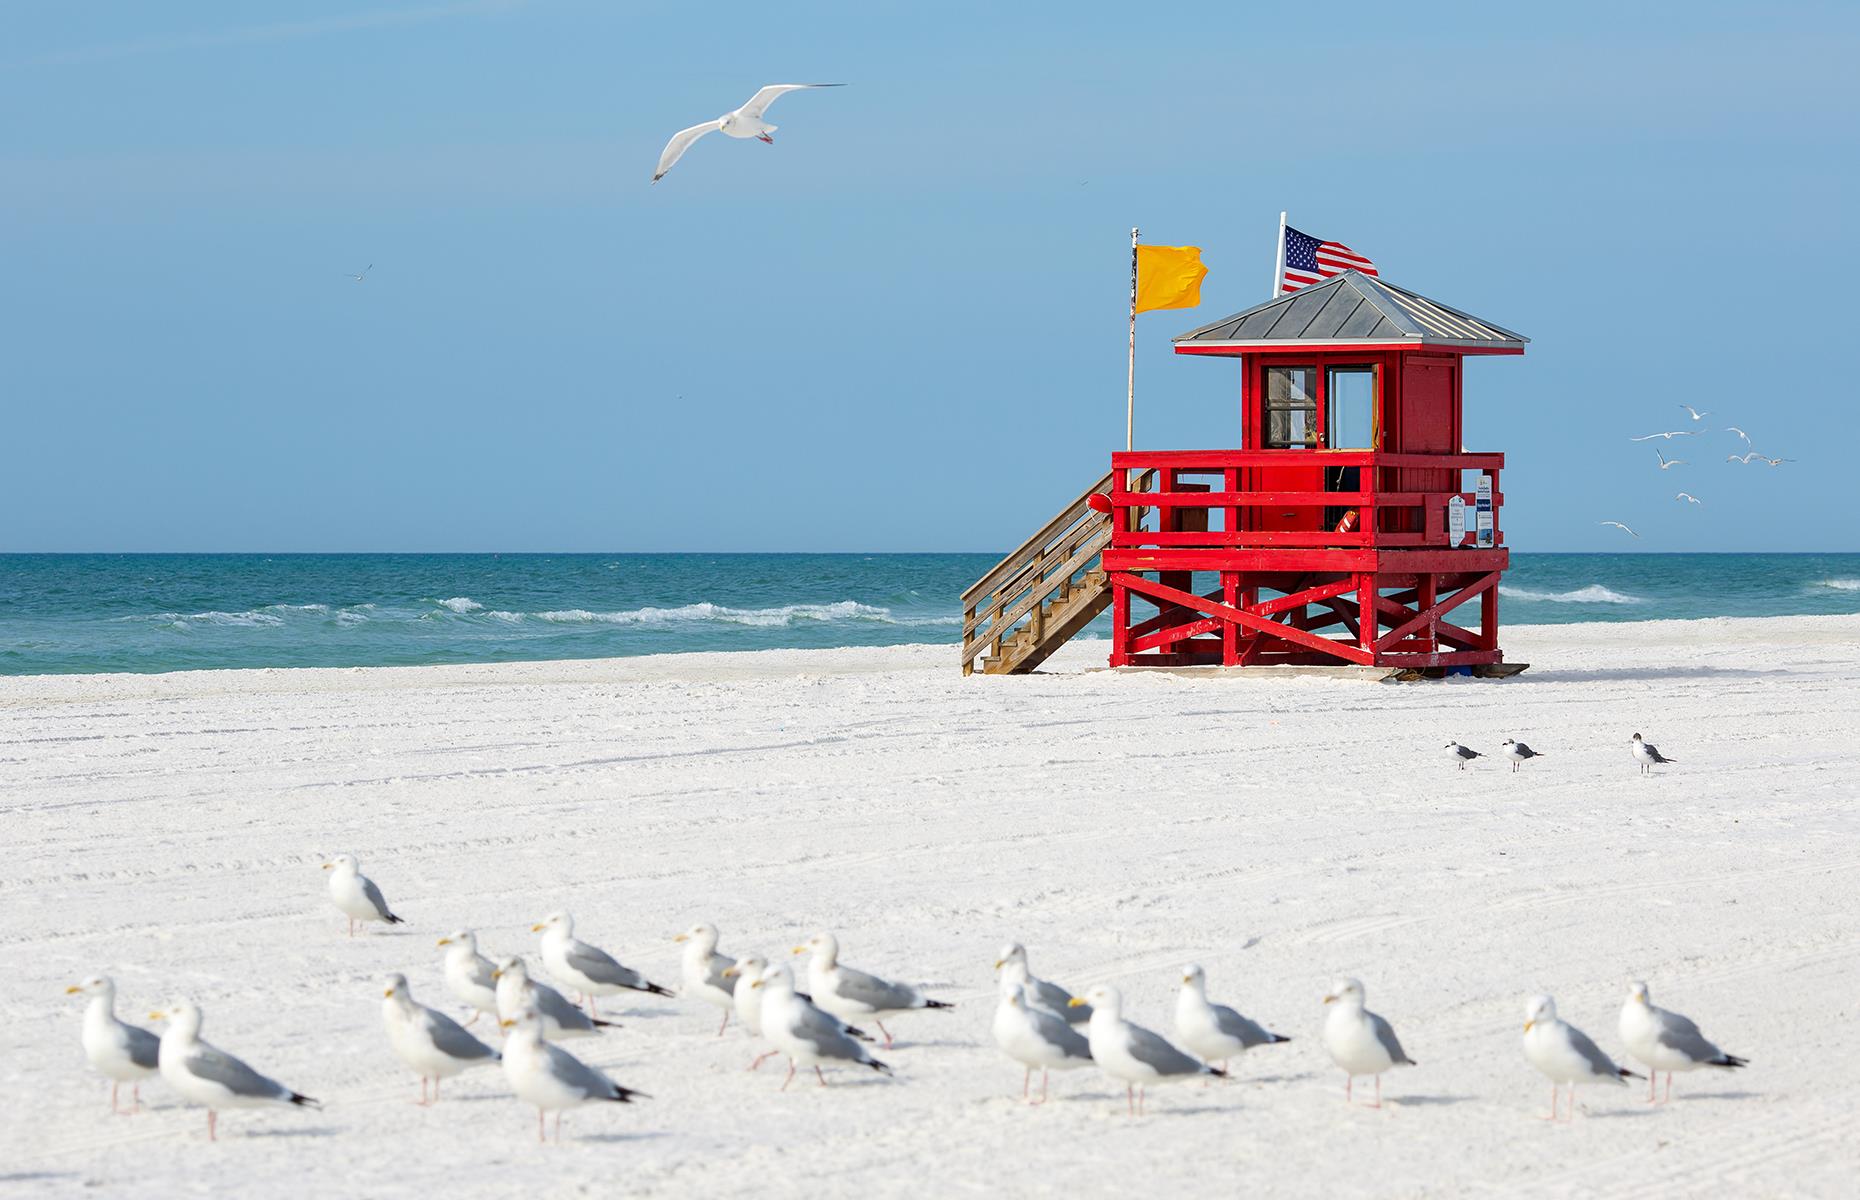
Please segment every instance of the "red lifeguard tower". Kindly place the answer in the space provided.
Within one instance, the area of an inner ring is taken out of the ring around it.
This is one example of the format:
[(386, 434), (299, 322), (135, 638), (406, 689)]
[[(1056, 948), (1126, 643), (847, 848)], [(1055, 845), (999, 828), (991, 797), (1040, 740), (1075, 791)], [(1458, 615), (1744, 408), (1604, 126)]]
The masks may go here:
[[(988, 673), (1026, 672), (1110, 606), (1112, 666), (1356, 666), (1436, 672), (1463, 666), (1478, 674), (1510, 674), (1499, 645), (1497, 584), (1509, 558), (1500, 526), (1502, 454), (1462, 450), (1462, 368), (1468, 355), (1520, 355), (1529, 339), (1388, 282), (1350, 271), (1180, 335), (1176, 353), (1240, 360), (1240, 449), (1114, 452), (1109, 473), (965, 594), (964, 671), (980, 656)], [(1476, 625), (1458, 611), (1477, 600)]]

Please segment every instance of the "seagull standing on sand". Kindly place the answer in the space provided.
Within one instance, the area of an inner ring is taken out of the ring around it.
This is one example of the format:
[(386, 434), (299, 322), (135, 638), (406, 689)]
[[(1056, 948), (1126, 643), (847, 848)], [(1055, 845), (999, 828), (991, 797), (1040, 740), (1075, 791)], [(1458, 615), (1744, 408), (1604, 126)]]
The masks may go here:
[(1206, 996), (1205, 974), (1201, 966), (1192, 964), (1184, 968), (1175, 1011), (1175, 1030), (1179, 1041), (1191, 1051), (1210, 1062), (1219, 1060), (1222, 1068), (1227, 1069), (1228, 1060), (1256, 1046), (1288, 1043), (1291, 1039), (1268, 1031), (1230, 1007), (1211, 1003)]
[(327, 884), (332, 901), (349, 919), (349, 936), (354, 936), (358, 922), (404, 923), (402, 919), (390, 911), (380, 890), (373, 881), (359, 874), (357, 858), (349, 854), (340, 854), (323, 864), (323, 869), (333, 871)]
[(444, 960), (444, 970), (447, 986), (455, 997), (474, 1012), (468, 1026), (481, 1014), (490, 1016), (495, 1024), (499, 1017), (496, 992), (497, 984), (494, 964), (479, 952), (475, 932), (460, 930), (438, 940), (438, 946), (447, 948)]
[(1678, 762), (1662, 755), (1656, 746), (1644, 741), (1638, 732), (1632, 735), (1631, 743), (1632, 755), (1639, 765), (1641, 774), (1651, 774), (1655, 764), (1668, 764)]
[(1617, 521), (1605, 520), (1597, 522), (1599, 525), (1610, 526), (1620, 529), (1626, 532), (1637, 539), (1641, 536), (1625, 524)]
[(1454, 741), (1445, 744), (1444, 753), (1458, 764), (1459, 769), (1464, 770), (1467, 763), (1484, 755)]
[(700, 998), (723, 1010), (723, 1018), (716, 1035), (722, 1037), (735, 1004), (731, 978), (725, 974), (734, 964), (734, 959), (716, 952), (720, 932), (709, 923), (699, 923), (684, 933), (677, 935), (674, 940), (685, 944), (681, 965), (683, 994)]
[(812, 951), (809, 967), (809, 988), (817, 1005), (846, 1022), (869, 1016), (877, 1023), (888, 1049), (892, 1046), (892, 1035), (883, 1024), (882, 1016), (918, 1009), (949, 1009), (954, 1005), (924, 997), (913, 987), (888, 981), (838, 964), (839, 944), (832, 934), (820, 933), (794, 949), (795, 954)]
[(529, 977), (526, 964), (519, 957), (507, 957), (498, 963), (493, 973), (496, 984), (497, 1009), (501, 1027), (508, 1028), (502, 1023), (514, 1021), (526, 1008), (534, 1008), (542, 1019), (544, 1036), (560, 1039), (595, 1035), (600, 1028), (617, 1027), (616, 1023), (590, 1017), (555, 989)]
[[(1093, 1059), (1087, 1038), (1060, 1017), (1041, 1006), (1030, 1003), (1024, 984), (1004, 980), (991, 1031), (997, 1045), (1006, 1055), (1024, 1066), (1023, 1101), (1041, 1105), (1047, 1100), (1050, 1069), (1071, 1069), (1090, 1065)], [(1043, 1071), (1042, 1093), (1038, 1100), (1031, 1100), (1030, 1093), (1031, 1071), (1037, 1067)]]
[(794, 991), (793, 976), (786, 964), (777, 964), (766, 969), (752, 987), (764, 993), (760, 1017), (763, 1033), (779, 1052), (790, 1058), (790, 1069), (780, 1090), (787, 1090), (799, 1066), (813, 1066), (822, 1087), (827, 1085), (820, 1066), (824, 1062), (847, 1062), (890, 1075), (890, 1066), (875, 1058), (834, 1016), (802, 998)]
[(627, 1103), (644, 1093), (625, 1088), (566, 1051), (544, 1040), (544, 1018), (533, 1008), (524, 1008), (512, 1019), (502, 1022), (510, 1031), (506, 1039), (502, 1063), (506, 1078), (518, 1098), (538, 1108), (538, 1142), (544, 1141), (544, 1113), (555, 1111), (556, 1142), (560, 1143), (562, 1111), (594, 1101)]
[(1514, 774), (1519, 768), (1520, 764), (1533, 758), (1544, 756), (1540, 753), (1535, 751), (1526, 744), (1508, 738), (1503, 744), (1505, 758), (1509, 758)]
[(532, 931), (541, 933), (541, 958), (551, 976), (578, 989), (585, 998), (590, 1018), (597, 1016), (594, 998), (627, 990), (669, 997), (673, 992), (647, 980), (637, 972), (625, 967), (605, 952), (573, 937), (574, 920), (567, 912), (556, 912), (531, 927)]
[(1680, 460), (1676, 459), (1670, 460), (1666, 459), (1661, 451), (1656, 448), (1656, 456), (1660, 470), (1665, 470), (1678, 465), (1686, 465), (1687, 460)]
[(782, 95), (792, 91), (842, 86), (838, 84), (776, 84), (762, 87), (741, 107), (717, 119), (687, 128), (673, 135), (663, 151), (652, 180), (655, 184), (676, 164), (693, 142), (710, 132), (719, 131), (733, 138), (744, 139), (754, 138), (768, 144), (774, 144), (772, 134), (778, 127), (762, 119), (769, 106)]
[[(739, 1025), (753, 1039), (762, 1039), (761, 1011), (763, 991), (756, 987), (767, 967), (766, 959), (757, 955), (748, 955), (737, 960), (723, 973), (732, 983), (733, 1010), (738, 1017)], [(754, 1071), (769, 1057), (775, 1056), (779, 1051), (769, 1050), (756, 1055), (747, 1070)]]
[(1631, 986), (1619, 1018), (1619, 1033), (1631, 1056), (1650, 1067), (1648, 1103), (1655, 1102), (1655, 1084), (1659, 1071), (1667, 1072), (1665, 1100), (1670, 1101), (1673, 1073), (1708, 1067), (1730, 1070), (1747, 1066), (1749, 1060), (1725, 1053), (1704, 1037), (1696, 1024), (1687, 1017), (1652, 1005), (1647, 985), (1637, 980)]
[(1175, 1047), (1159, 1035), (1121, 1017), (1121, 992), (1110, 985), (1096, 985), (1082, 998), (1073, 998), (1072, 1006), (1092, 1005), (1093, 1014), (1088, 1024), (1088, 1042), (1093, 1060), (1104, 1073), (1127, 1083), (1127, 1112), (1141, 1116), (1146, 1085), (1203, 1076), (1226, 1077), (1225, 1069), (1210, 1066)]
[(169, 1022), (160, 1039), (159, 1068), (163, 1079), (181, 1098), (208, 1108), (209, 1140), (217, 1140), (217, 1111), (222, 1108), (272, 1106), (320, 1107), (320, 1103), (256, 1072), (244, 1062), (199, 1039), (202, 1011), (189, 1000), (179, 999), (164, 1012), (150, 1013), (150, 1019)]
[[(403, 1062), (420, 1075), (422, 1107), (437, 1102), (442, 1079), (499, 1058), (499, 1053), (473, 1036), (449, 1017), (414, 1001), (405, 976), (396, 972), (385, 979), (383, 1018), (390, 1045)], [(432, 1082), (432, 1100), (427, 1097), (428, 1079)]]
[(1366, 1010), (1364, 990), (1360, 982), (1351, 977), (1334, 981), (1323, 1002), (1330, 1007), (1323, 1030), (1324, 1045), (1332, 1060), (1346, 1072), (1346, 1102), (1350, 1101), (1354, 1077), (1365, 1075), (1375, 1076), (1375, 1100), (1371, 1107), (1381, 1108), (1379, 1075), (1397, 1065), (1417, 1065), (1406, 1055), (1389, 1023), (1378, 1014)]
[(1560, 1084), (1569, 1084), (1569, 1119), (1573, 1120), (1576, 1084), (1604, 1082), (1620, 1087), (1626, 1086), (1625, 1079), (1641, 1077), (1617, 1065), (1582, 1031), (1558, 1018), (1554, 1000), (1546, 995), (1538, 995), (1527, 1001), (1523, 1040), (1523, 1048), (1526, 1059), (1552, 1082), (1552, 1110), (1547, 1120), (1557, 1120), (1557, 1097)]
[(1062, 987), (1031, 975), (1024, 946), (1017, 942), (1010, 942), (1002, 948), (995, 965), (1003, 988), (1017, 984), (1026, 989), (1028, 1003), (1045, 1008), (1070, 1024), (1078, 1024), (1089, 1020), (1091, 1013), (1089, 1005), (1073, 1008), (1069, 1007), (1074, 995)]
[(160, 1039), (146, 1030), (123, 1022), (115, 1015), (115, 985), (108, 976), (93, 976), (66, 989), (66, 994), (84, 994), (89, 996), (83, 1020), (81, 1041), (90, 1065), (113, 1082), (110, 1101), (112, 1114), (121, 1114), (118, 1097), (121, 1082), (132, 1083), (132, 1104), (126, 1114), (131, 1115), (140, 1107), (138, 1082), (158, 1072)]

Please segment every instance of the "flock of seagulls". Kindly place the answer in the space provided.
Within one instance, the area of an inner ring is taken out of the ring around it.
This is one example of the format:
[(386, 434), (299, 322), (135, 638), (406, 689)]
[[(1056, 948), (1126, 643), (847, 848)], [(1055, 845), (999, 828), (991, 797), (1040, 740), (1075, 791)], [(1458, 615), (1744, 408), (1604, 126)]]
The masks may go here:
[[(596, 997), (626, 992), (669, 997), (674, 994), (573, 935), (573, 918), (561, 911), (535, 924), (544, 970), (580, 994), (579, 1004), (533, 976), (519, 955), (490, 961), (469, 929), (439, 938), (446, 990), (471, 1015), (465, 1023), (417, 1000), (404, 973), (383, 980), (382, 1019), (388, 1047), (420, 1079), (420, 1106), (438, 1103), (443, 1082), (476, 1067), (499, 1065), (514, 1096), (537, 1111), (538, 1141), (547, 1140), (550, 1113), (560, 1142), (562, 1114), (585, 1104), (629, 1103), (647, 1094), (620, 1084), (557, 1044), (615, 1027), (596, 1013)], [(1080, 993), (1033, 975), (1022, 944), (1004, 945), (994, 962), (999, 997), (990, 1032), (1001, 1053), (1023, 1068), (1022, 1100), (1037, 1105), (1049, 1100), (1050, 1073), (1091, 1067), (1125, 1086), (1128, 1113), (1143, 1115), (1147, 1088), (1164, 1083), (1228, 1078), (1230, 1063), (1253, 1050), (1293, 1040), (1209, 997), (1206, 971), (1196, 963), (1181, 968), (1171, 1038), (1130, 1020), (1119, 988), (1101, 983)], [(682, 998), (707, 1003), (723, 1013), (717, 1036), (725, 1035), (732, 1017), (761, 1046), (748, 1070), (779, 1054), (790, 1061), (781, 1091), (806, 1067), (826, 1086), (825, 1067), (855, 1067), (890, 1076), (893, 1068), (874, 1055), (875, 1038), (854, 1021), (874, 1023), (889, 1050), (895, 1044), (882, 1018), (954, 1007), (908, 986), (844, 965), (835, 935), (818, 933), (792, 951), (808, 957), (805, 992), (788, 965), (754, 954), (732, 957), (719, 952), (717, 927), (701, 922), (680, 935)], [(87, 997), (80, 1039), (90, 1066), (111, 1081), (111, 1113), (136, 1112), (141, 1082), (157, 1074), (183, 1100), (207, 1110), (209, 1140), (215, 1140), (222, 1109), (261, 1107), (319, 1108), (320, 1103), (201, 1039), (202, 1009), (181, 997), (149, 1017), (167, 1022), (160, 1037), (117, 1016), (115, 983), (100, 974), (66, 989)], [(1381, 1077), (1393, 1068), (1415, 1066), (1388, 1019), (1366, 1008), (1363, 984), (1344, 977), (1325, 992), (1321, 1044), (1344, 1078), (1347, 1104), (1359, 1079), (1374, 1081), (1373, 1107), (1381, 1107)], [(1619, 1017), (1619, 1034), (1629, 1056), (1647, 1066), (1650, 1104), (1663, 1070), (1670, 1101), (1673, 1075), (1702, 1068), (1741, 1069), (1748, 1060), (1721, 1051), (1688, 1017), (1652, 1006), (1646, 984), (1633, 983)], [(1526, 1060), (1553, 1083), (1551, 1120), (1557, 1118), (1559, 1089), (1584, 1084), (1643, 1077), (1618, 1065), (1581, 1031), (1558, 1018), (1552, 998), (1538, 995), (1527, 1003), (1523, 1050)], [(332, 859), (330, 901), (355, 926), (399, 921), (349, 854)], [(486, 1016), (501, 1036), (496, 1046), (469, 1029)], [(1635, 736), (1636, 755), (1669, 762)], [(1043, 1079), (1037, 1099), (1030, 1086), (1036, 1068)], [(1514, 741), (1518, 761), (1537, 755)], [(119, 1094), (125, 1083), (132, 1089), (127, 1110)]]
[[(1721, 430), (1739, 438), (1747, 449), (1744, 453), (1727, 455), (1726, 462), (1748, 465), (1754, 462), (1761, 462), (1771, 467), (1777, 467), (1796, 460), (1787, 458), (1766, 456), (1753, 450), (1750, 435), (1737, 426), (1729, 426)], [(1644, 442), (1658, 440), (1670, 442), (1673, 438), (1698, 436), (1709, 431), (1704, 429), (1681, 429), (1657, 432), (1628, 438), (1632, 442)], [(1657, 468), (1663, 472), (1676, 467), (1689, 465), (1689, 461), (1681, 458), (1668, 458), (1660, 448), (1655, 447)], [(1703, 507), (1703, 500), (1687, 491), (1679, 491), (1673, 496), (1676, 502)], [(1712, 415), (1709, 411), (1701, 411), (1683, 402), (1680, 406), (1695, 424)], [(1620, 521), (1602, 520), (1599, 525), (1618, 529), (1637, 539), (1641, 536), (1630, 526)]]
[[(1673, 764), (1678, 761), (1663, 756), (1656, 747), (1645, 741), (1640, 733), (1635, 732), (1630, 741), (1630, 751), (1642, 774), (1650, 774), (1654, 765)], [(1526, 744), (1508, 737), (1502, 745), (1501, 754), (1510, 764), (1512, 772), (1517, 772), (1525, 762), (1545, 755)], [(1444, 754), (1455, 763), (1463, 771), (1469, 763), (1486, 755), (1456, 741), (1450, 741), (1444, 745)]]

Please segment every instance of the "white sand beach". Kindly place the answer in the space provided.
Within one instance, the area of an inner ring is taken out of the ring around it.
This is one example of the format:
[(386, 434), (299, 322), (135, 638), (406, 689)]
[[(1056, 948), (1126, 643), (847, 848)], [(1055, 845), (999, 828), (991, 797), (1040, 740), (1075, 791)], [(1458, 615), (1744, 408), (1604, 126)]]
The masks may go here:
[[(1326, 679), (1199, 678), (1102, 672), (1103, 643), (1074, 643), (1033, 678), (960, 678), (950, 646), (772, 652), (431, 668), (0, 678), (0, 805), (5, 809), (0, 1194), (473, 1197), (511, 1195), (785, 1196), (1266, 1194), (1270, 1195), (1851, 1196), (1860, 1159), (1855, 982), (1860, 976), (1860, 617), (1509, 627), (1507, 654), (1535, 665), (1516, 680), (1395, 685)], [(544, 1146), (496, 1067), (462, 1075), (430, 1109), (381, 1032), (382, 977), (404, 971), (418, 999), (463, 1015), (443, 990), (437, 937), (476, 927), (488, 952), (535, 952), (532, 921), (572, 910), (579, 935), (670, 986), (679, 980), (674, 934), (703, 919), (720, 926), (725, 951), (781, 954), (817, 929), (837, 932), (847, 964), (917, 983), (957, 1008), (896, 1018), (895, 1079), (841, 1070), (781, 1092), (778, 1063), (748, 1074), (749, 1041), (696, 1001), (606, 1002), (625, 1028), (568, 1047), (652, 1099), (569, 1113), (561, 1146)], [(996, 949), (1021, 940), (1037, 973), (1073, 987), (1116, 983), (1132, 1018), (1168, 1034), (1181, 964), (1203, 964), (1211, 996), (1296, 1039), (1235, 1062), (1232, 1082), (1152, 1089), (1146, 1117), (1127, 1118), (1122, 1087), (1090, 1071), (1056, 1075), (1047, 1107), (1020, 1103), (1021, 1073), (989, 1040)], [(205, 1037), (326, 1106), (227, 1112), (211, 1145), (203, 1115), (151, 1080), (143, 1115), (115, 1118), (78, 1044), (82, 1002), (64, 987), (98, 971), (114, 974), (128, 1020), (185, 993), (206, 1010)], [(1520, 1054), (1524, 999), (1540, 991), (1617, 1058), (1616, 1012), (1634, 978), (1750, 1067), (1678, 1076), (1671, 1105), (1647, 1107), (1641, 1087), (1583, 1089), (1571, 1124), (1544, 1124), (1549, 1087)], [(1355, 974), (1420, 1065), (1385, 1077), (1383, 1109), (1351, 1108), (1318, 1040), (1326, 986)], [(347, 938), (319, 864), (352, 851), (407, 924)], [(1628, 754), (1636, 730), (1680, 763), (1643, 779)], [(1514, 775), (1496, 753), (1510, 735), (1546, 754)], [(1457, 772), (1440, 750), (1452, 738), (1493, 755)]]

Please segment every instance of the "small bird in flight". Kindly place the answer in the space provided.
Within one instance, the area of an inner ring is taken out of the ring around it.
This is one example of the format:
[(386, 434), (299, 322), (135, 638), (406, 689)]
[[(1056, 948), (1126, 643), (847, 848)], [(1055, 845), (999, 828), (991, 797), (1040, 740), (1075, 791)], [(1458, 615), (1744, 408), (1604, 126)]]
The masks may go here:
[(1741, 455), (1732, 454), (1727, 456), (1726, 462), (1735, 462), (1747, 465), (1755, 458), (1761, 458), (1761, 455), (1753, 451)]
[(777, 84), (762, 87), (744, 105), (721, 117), (680, 131), (673, 136), (664, 149), (653, 177), (654, 184), (661, 179), (683, 155), (692, 143), (700, 137), (714, 131), (720, 131), (733, 138), (744, 139), (753, 138), (773, 145), (772, 134), (778, 127), (761, 119), (767, 109), (779, 96), (791, 91), (825, 87), (844, 86), (840, 84)]
[(1606, 526), (1612, 526), (1622, 530), (1637, 538), (1640, 536), (1628, 526), (1620, 522), (1604, 520), (1597, 523)]
[(1711, 412), (1701, 412), (1688, 405), (1681, 403), (1679, 406), (1685, 409), (1688, 413), (1693, 421), (1698, 421), (1707, 416), (1711, 416)]
[(1682, 491), (1676, 494), (1675, 499), (1697, 505), (1703, 504), (1700, 500), (1689, 493)]
[(1670, 439), (1677, 436), (1694, 436), (1702, 431), (1693, 430), (1675, 431), (1659, 432), (1648, 435), (1629, 438), (1636, 442), (1650, 440), (1655, 438)]
[(345, 273), (346, 276), (358, 283), (364, 282), (367, 276), (368, 272), (372, 270), (372, 262), (360, 273)]
[(1794, 462), (1795, 460), (1784, 458), (1773, 458), (1760, 455), (1754, 455), (1771, 467), (1775, 467), (1787, 462)]
[(1687, 460), (1671, 460), (1665, 459), (1663, 454), (1656, 447), (1656, 456), (1659, 462), (1660, 469), (1665, 470), (1677, 465), (1685, 465)]
[(1741, 428), (1735, 427), (1726, 427), (1725, 431), (1733, 433), (1743, 440), (1747, 447), (1751, 445), (1751, 439)]

